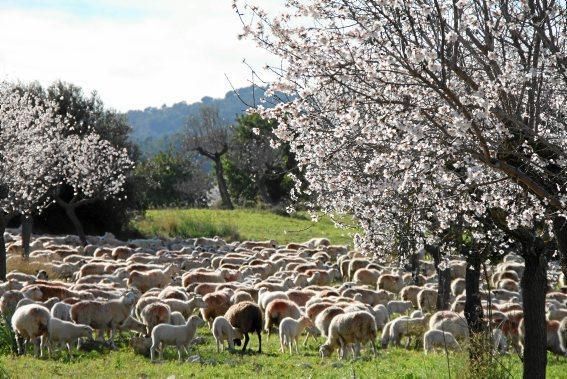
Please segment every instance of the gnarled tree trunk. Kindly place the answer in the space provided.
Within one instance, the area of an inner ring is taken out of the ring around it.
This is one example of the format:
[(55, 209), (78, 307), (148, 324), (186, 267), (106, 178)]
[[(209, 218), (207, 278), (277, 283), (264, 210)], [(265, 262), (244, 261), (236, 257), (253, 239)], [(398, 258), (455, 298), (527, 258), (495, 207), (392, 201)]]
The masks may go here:
[(480, 257), (478, 252), (470, 252), (467, 256), (467, 266), (465, 276), (465, 283), (466, 293), (464, 314), (467, 321), (470, 336), (469, 359), (471, 363), (470, 367), (474, 370), (475, 368), (480, 366), (480, 361), (484, 352), (484, 348), (481, 334), (484, 330), (484, 326), (482, 321), (483, 315), (483, 311), (480, 294), (480, 272), (481, 266)]
[(222, 166), (221, 157), (217, 155), (214, 160), (215, 166), (215, 171), (220, 194), (222, 204), (222, 208), (228, 209), (232, 209), (234, 208), (232, 203), (226, 182), (224, 175), (224, 170)]
[(450, 308), (450, 297), (451, 293), (450, 289), (451, 279), (451, 272), (450, 267), (444, 267), (440, 268), (441, 260), (441, 253), (439, 247), (431, 245), (426, 245), (425, 248), (428, 253), (430, 253), (433, 257), (438, 277), (438, 291), (437, 302), (436, 307), (438, 311), (442, 310), (446, 310)]
[(87, 246), (87, 241), (85, 232), (81, 222), (76, 214), (76, 206), (71, 204), (67, 204), (63, 206), (63, 207), (67, 215), (72, 223), (83, 246)]
[(522, 248), (525, 261), (525, 269), (524, 274), (521, 280), (525, 333), (523, 360), (524, 365), (523, 378), (528, 379), (534, 379), (545, 378), (546, 374), (547, 355), (546, 346), (547, 342), (546, 331), (545, 298), (547, 287), (547, 262), (544, 254), (536, 248), (535, 243), (529, 244), (524, 243)]

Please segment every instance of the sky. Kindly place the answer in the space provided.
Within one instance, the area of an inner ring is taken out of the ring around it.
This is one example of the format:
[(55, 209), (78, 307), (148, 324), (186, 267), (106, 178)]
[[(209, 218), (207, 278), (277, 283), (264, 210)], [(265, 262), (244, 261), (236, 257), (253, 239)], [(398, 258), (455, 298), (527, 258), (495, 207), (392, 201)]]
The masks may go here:
[[(243, 59), (260, 72), (265, 64), (277, 64), (276, 59), (249, 40), (237, 40), (242, 26), (229, 0), (0, 0), (0, 80), (38, 81), (45, 85), (59, 79), (84, 87), (86, 92), (96, 90), (106, 105), (119, 111), (172, 104), (180, 101), (195, 102), (204, 96), (221, 97), (231, 89), (227, 76), (236, 88), (250, 85), (251, 74)], [(270, 12), (281, 8), (282, 0), (260, 0), (262, 7)]]

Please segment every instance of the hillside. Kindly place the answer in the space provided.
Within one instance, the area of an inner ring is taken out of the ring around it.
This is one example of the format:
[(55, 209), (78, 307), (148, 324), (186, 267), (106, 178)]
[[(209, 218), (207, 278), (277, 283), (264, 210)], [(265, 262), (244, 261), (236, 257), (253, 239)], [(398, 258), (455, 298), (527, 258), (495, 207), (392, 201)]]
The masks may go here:
[[(200, 102), (189, 104), (181, 102), (168, 106), (162, 106), (161, 108), (149, 107), (142, 110), (133, 110), (126, 113), (127, 118), (132, 128), (132, 140), (139, 145), (144, 154), (151, 155), (159, 151), (164, 150), (171, 146), (176, 146), (178, 139), (174, 136), (183, 130), (189, 116), (197, 114), (201, 105), (206, 105), (218, 107), (221, 118), (228, 125), (234, 122), (238, 115), (242, 114), (247, 108), (246, 104), (253, 104), (255, 98), (258, 105), (263, 99), (264, 92), (257, 87), (247, 87), (237, 90), (240, 98), (232, 91), (227, 92), (224, 98), (217, 99), (207, 96), (202, 98)], [(261, 103), (267, 108), (271, 103)]]

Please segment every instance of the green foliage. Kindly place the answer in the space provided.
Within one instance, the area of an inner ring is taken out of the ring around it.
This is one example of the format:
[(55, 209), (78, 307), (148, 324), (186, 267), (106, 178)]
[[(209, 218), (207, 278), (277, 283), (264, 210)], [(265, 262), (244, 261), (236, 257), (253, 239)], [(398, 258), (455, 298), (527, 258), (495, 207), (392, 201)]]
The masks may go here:
[(325, 237), (330, 239), (333, 244), (352, 244), (352, 236), (359, 229), (338, 229), (328, 217), (322, 216), (318, 222), (314, 222), (304, 213), (299, 213), (289, 217), (278, 215), (266, 210), (248, 209), (226, 210), (200, 209), (162, 209), (146, 211), (145, 217), (133, 222), (132, 227), (141, 234), (147, 236), (173, 237), (177, 236), (184, 237), (207, 236), (211, 237), (217, 235), (230, 240), (236, 239), (243, 240), (266, 240), (273, 239), (282, 244), (293, 242), (302, 242), (314, 237)]
[[(0, 317), (0, 356), (15, 354), (17, 351), (15, 336), (13, 331), (6, 319), (4, 317)], [(3, 378), (1, 367), (0, 369), (0, 378)]]
[(206, 194), (211, 186), (210, 178), (196, 165), (198, 161), (187, 155), (170, 151), (168, 152), (161, 152), (139, 164), (136, 169), (136, 174), (144, 179), (145, 185), (143, 191), (143, 206), (154, 207), (189, 205), (193, 206), (204, 205), (206, 201)]
[(272, 131), (278, 126), (274, 120), (266, 120), (257, 114), (247, 114), (239, 117), (233, 131), (233, 139), (230, 153), (223, 159), (223, 163), (230, 192), (234, 200), (241, 205), (259, 200), (268, 204), (276, 204), (289, 200), (290, 192), (294, 184), (288, 174), (291, 172), (298, 177), (300, 176), (295, 166), (294, 156), (289, 152), (289, 146), (284, 144), (277, 147), (271, 146), (271, 141), (276, 139)]

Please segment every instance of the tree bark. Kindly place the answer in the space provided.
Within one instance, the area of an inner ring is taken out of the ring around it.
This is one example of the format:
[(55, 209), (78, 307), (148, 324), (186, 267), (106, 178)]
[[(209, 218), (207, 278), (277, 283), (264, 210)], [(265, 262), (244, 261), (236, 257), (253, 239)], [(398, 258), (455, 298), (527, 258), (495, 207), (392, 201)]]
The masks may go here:
[(438, 246), (426, 245), (425, 247), (426, 251), (430, 253), (433, 257), (438, 277), (438, 293), (436, 307), (438, 311), (442, 310), (446, 310), (450, 308), (450, 299), (451, 291), (450, 293), (451, 275), (450, 268), (446, 267), (442, 269), (439, 267), (441, 263), (441, 254), (440, 250)]
[(480, 272), (481, 266), (479, 252), (469, 252), (467, 259), (467, 267), (465, 277), (465, 283), (466, 293), (464, 314), (468, 324), (470, 338), (469, 359), (471, 363), (470, 367), (474, 370), (476, 368), (480, 368), (485, 346), (483, 346), (481, 335), (484, 329), (482, 321), (483, 315), (483, 311), (480, 294)]
[(271, 205), (275, 203), (268, 193), (267, 187), (264, 179), (262, 177), (261, 179), (257, 181), (257, 185), (258, 193), (262, 201), (266, 204), (267, 204)]
[(72, 223), (83, 246), (87, 245), (86, 233), (85, 235), (84, 229), (80, 220), (76, 214), (76, 207), (71, 204), (65, 204), (67, 205), (62, 205), (67, 215)]
[(28, 259), (30, 252), (30, 247), (31, 237), (33, 229), (33, 217), (30, 215), (21, 215), (21, 235), (23, 251), (23, 257)]
[(224, 171), (221, 160), (220, 156), (216, 156), (214, 160), (215, 164), (215, 170), (222, 204), (222, 208), (228, 209), (232, 209), (234, 208), (232, 203), (224, 175)]
[(567, 219), (560, 216), (556, 216), (553, 221), (553, 228), (557, 244), (557, 248), (559, 252), (560, 256), (560, 262), (561, 270), (567, 279)]
[(0, 280), (6, 281), (7, 267), (7, 255), (5, 242), (4, 238), (4, 234), (7, 222), (6, 221), (5, 215), (0, 212)]
[(546, 277), (547, 263), (544, 254), (536, 250), (535, 244), (523, 244), (523, 256), (525, 260), (525, 270), (521, 282), (525, 331), (523, 361), (524, 362), (523, 373), (523, 378), (528, 379), (538, 379), (546, 377), (547, 352), (546, 347), (547, 342), (546, 331), (545, 298), (547, 287), (547, 275)]

